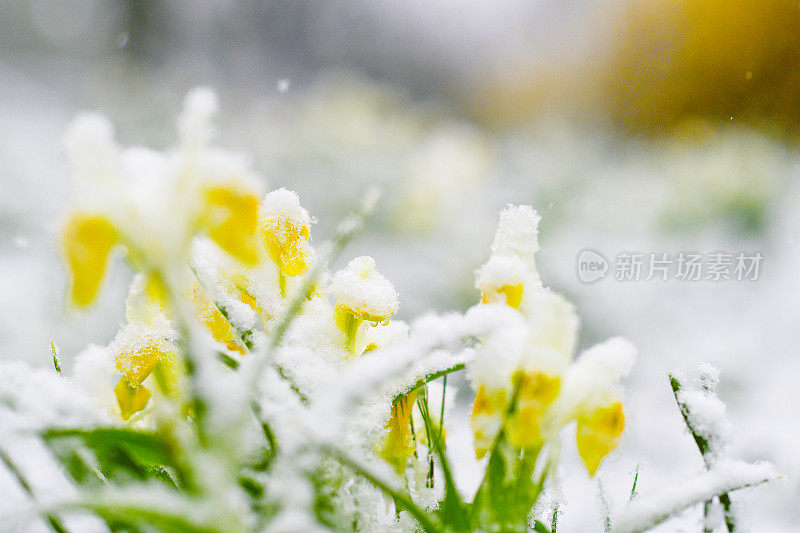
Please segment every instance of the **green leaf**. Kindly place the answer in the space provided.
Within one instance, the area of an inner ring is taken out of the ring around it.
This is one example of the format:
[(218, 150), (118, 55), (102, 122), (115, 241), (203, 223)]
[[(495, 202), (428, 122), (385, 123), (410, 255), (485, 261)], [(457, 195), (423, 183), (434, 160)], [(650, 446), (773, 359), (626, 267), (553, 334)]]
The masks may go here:
[(184, 517), (155, 509), (128, 504), (120, 504), (95, 502), (77, 506), (91, 511), (103, 519), (108, 523), (118, 525), (128, 525), (137, 530), (145, 524), (154, 527), (157, 531), (165, 533), (210, 533), (223, 530), (196, 524)]
[[(109, 427), (101, 427), (89, 429), (68, 428), (60, 429), (49, 429), (41, 435), (62, 462), (75, 480), (81, 484), (91, 484), (97, 477), (96, 469), (109, 479), (154, 479), (171, 486), (177, 486), (179, 482), (178, 470), (173, 462), (166, 444), (155, 434), (130, 429)], [(80, 453), (81, 448), (88, 448), (97, 460), (97, 465), (86, 465), (84, 454)]]
[(533, 476), (538, 450), (516, 450), (503, 439), (495, 446), (490, 457), (484, 479), (476, 494), (473, 504), (472, 522), (474, 527), (491, 529), (489, 525), (499, 526), (503, 531), (526, 531), (530, 511), (537, 501), (542, 488), (541, 483), (534, 483)]
[[(506, 441), (504, 429), (500, 429), (493, 445), (484, 478), (474, 498), (470, 518), (473, 528), (484, 529), (497, 529), (509, 532), (517, 531), (526, 532), (528, 528), (528, 517), (532, 508), (536, 504), (543, 487), (543, 479), (536, 483), (533, 479), (537, 458), (542, 448), (518, 450)], [(504, 419), (508, 419), (515, 411), (520, 387), (517, 381)]]
[(132, 429), (109, 427), (99, 427), (90, 429), (72, 428), (58, 428), (46, 430), (42, 435), (45, 440), (50, 441), (62, 438), (77, 438), (81, 440), (92, 449), (116, 447), (124, 447), (138, 458), (151, 464), (160, 465), (168, 464), (171, 460), (167, 447), (156, 434)]
[(635, 470), (635, 474), (629, 497), (629, 501), (633, 499), (636, 495), (636, 490), (638, 481), (640, 465), (638, 463)]
[(59, 351), (54, 342), (51, 340), (50, 344), (53, 364), (55, 369), (58, 373), (58, 374), (63, 375), (60, 358)]
[[(680, 382), (673, 374), (669, 374), (669, 379), (675, 400), (679, 407), (684, 421), (692, 436), (702, 456), (707, 468), (710, 467), (709, 455), (711, 451), (708, 440), (695, 429), (691, 422), (691, 414), (688, 405), (679, 399), (679, 393), (682, 386)], [(736, 520), (733, 511), (732, 502), (728, 492), (719, 494), (718, 498), (723, 509), (723, 515), (725, 524), (728, 531), (732, 533), (736, 530)], [(704, 508), (704, 516), (708, 515), (711, 505), (711, 501), (706, 501)], [(633, 498), (633, 490), (630, 497)], [(637, 468), (637, 479), (638, 477), (638, 466)]]

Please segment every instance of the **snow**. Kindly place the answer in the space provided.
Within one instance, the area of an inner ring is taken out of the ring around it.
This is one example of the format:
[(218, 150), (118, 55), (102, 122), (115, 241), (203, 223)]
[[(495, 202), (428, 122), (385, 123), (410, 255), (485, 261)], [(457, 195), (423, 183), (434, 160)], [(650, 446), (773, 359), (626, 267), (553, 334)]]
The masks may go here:
[(515, 256), (493, 255), (478, 271), (476, 277), (476, 288), (482, 291), (499, 288), (508, 285), (516, 285), (524, 283), (530, 276), (530, 272), (528, 266), (522, 258)]
[(509, 205), (500, 213), (496, 235), (491, 247), (492, 252), (501, 255), (517, 255), (533, 267), (535, 253), (539, 250), (538, 231), (538, 225), (541, 218), (530, 205), (513, 206)]
[[(447, 346), (466, 338), (472, 338), (494, 332), (501, 332), (508, 327), (506, 310), (495, 306), (478, 306), (471, 309), (464, 315), (427, 316), (416, 320), (411, 326), (409, 338), (407, 342), (370, 352), (357, 359), (340, 374), (328, 393), (315, 402), (310, 413), (313, 433), (319, 441), (335, 443), (341, 440), (343, 428), (347, 427), (347, 415), (362, 397), (380, 391), (383, 399), (377, 406), (384, 417), (388, 419), (388, 409), (384, 410), (394, 396), (406, 390), (425, 374), (463, 362), (463, 358), (454, 357), (434, 349)], [(434, 361), (425, 361), (424, 357), (430, 353)]]
[(216, 94), (210, 88), (194, 88), (185, 98), (182, 112), (178, 119), (178, 132), (182, 143), (189, 149), (195, 149), (207, 145), (211, 140), (213, 132), (211, 121), (218, 108), (218, 102)]
[(297, 237), (296, 232), (303, 228), (308, 228), (312, 222), (311, 218), (307, 210), (300, 205), (299, 197), (296, 192), (290, 191), (283, 187), (268, 193), (263, 199), (259, 213), (259, 225), (281, 244), (285, 244), (290, 237)]
[[(556, 197), (553, 224), (549, 216), (544, 250), (537, 261), (547, 267), (542, 273), (577, 304), (586, 323), (583, 343), (588, 344), (600, 337), (621, 332), (634, 339), (645, 355), (628, 381), (626, 413), (630, 408), (629, 423), (622, 449), (612, 459), (607, 469), (609, 492), (623, 493), (630, 488), (629, 472), (637, 462), (643, 461), (646, 467), (640, 480), (640, 498), (656, 493), (659, 487), (686, 477), (700, 459), (696, 448), (684, 429), (664, 378), (667, 369), (675, 365), (692, 365), (700, 357), (708, 357), (725, 367), (720, 392), (729, 404), (727, 410), (737, 426), (751, 428), (748, 432), (733, 432), (724, 422), (725, 405), (703, 393), (704, 388), (714, 390), (720, 374), (710, 367), (704, 367), (699, 385), (692, 390), (688, 385), (680, 398), (691, 406), (693, 424), (706, 434), (725, 437), (712, 447), (725, 450), (726, 454), (750, 457), (772, 457), (779, 463), (781, 471), (797, 472), (795, 448), (797, 426), (791, 417), (792, 403), (785, 401), (796, 365), (788, 354), (795, 342), (790, 322), (796, 315), (796, 306), (786, 297), (794, 283), (796, 247), (790, 245), (795, 212), (792, 207), (774, 205), (771, 212), (776, 226), (754, 241), (747, 238), (729, 238), (717, 228), (698, 230), (697, 234), (676, 239), (658, 233), (656, 221), (663, 206), (671, 197), (666, 184), (655, 185), (637, 179), (644, 175), (654, 176), (668, 182), (676, 166), (685, 167), (686, 176), (694, 176), (693, 169), (706, 158), (709, 167), (715, 166), (713, 161), (738, 156), (720, 170), (713, 170), (713, 176), (728, 175), (732, 168), (745, 188), (752, 183), (738, 167), (745, 154), (732, 153), (728, 150), (716, 155), (712, 152), (691, 160), (674, 163), (675, 153), (649, 152), (641, 154), (645, 161), (605, 160), (598, 156), (597, 144), (581, 145), (575, 140), (522, 142), (517, 149), (506, 147), (508, 158), (500, 172), (508, 173), (509, 186), (492, 188), (497, 184), (491, 180), (477, 186), (481, 209), (473, 210), (468, 198), (459, 205), (452, 205), (439, 222), (437, 237), (427, 241), (404, 241), (405, 237), (389, 232), (381, 215), (375, 224), (368, 227), (366, 241), (358, 243), (359, 251), (373, 252), (383, 272), (403, 294), (403, 316), (413, 316), (419, 308), (457, 306), (462, 309), (479, 298), (468, 290), (470, 273), (483, 256), (490, 234), (493, 202), (534, 200), (537, 205), (546, 205), (553, 192), (524, 182), (531, 174), (552, 175), (586, 175), (591, 178), (585, 188), (577, 191), (572, 183), (568, 198)], [(360, 442), (364, 435), (379, 433), (388, 414), (387, 409), (395, 392), (402, 390), (429, 369), (444, 368), (455, 362), (469, 362), (470, 371), (499, 386), (513, 368), (532, 353), (524, 348), (529, 338), (512, 328), (499, 328), (483, 339), (485, 331), (476, 334), (483, 344), (478, 355), (473, 351), (460, 349), (467, 338), (453, 342), (446, 350), (421, 345), (419, 324), (412, 322), (408, 338), (403, 323), (391, 321), (388, 326), (366, 327), (365, 341), (386, 348), (367, 355), (365, 359), (383, 354), (384, 359), (374, 363), (377, 372), (398, 353), (403, 353), (402, 345), (416, 354), (407, 358), (399, 377), (388, 379), (388, 384), (368, 379), (373, 367), (365, 368), (366, 380), (353, 377), (348, 382), (353, 390), (359, 390), (363, 381), (372, 392), (365, 392), (360, 399), (347, 399), (345, 404), (357, 406), (344, 412), (349, 416), (332, 421), (330, 429), (325, 417), (314, 417), (298, 403), (294, 394), (282, 379), (270, 371), (264, 372), (261, 390), (270, 409), (269, 416), (277, 420), (276, 429), (287, 435), (297, 429), (297, 418), (307, 417), (312, 426), (322, 419), (321, 431), (331, 430), (333, 436), (345, 433), (344, 443)], [(642, 247), (647, 250), (669, 245), (703, 247), (710, 243), (718, 246), (721, 242), (726, 246), (767, 246), (771, 241), (774, 245), (769, 256), (772, 281), (750, 287), (708, 287), (645, 284), (623, 287), (609, 279), (589, 289), (574, 280), (574, 251), (590, 243), (604, 252), (613, 252), (616, 246)], [(43, 280), (59, 278), (54, 271), (35, 270), (37, 276), (30, 276), (32, 260), (26, 256), (26, 261), (15, 259), (6, 263), (6, 278), (22, 280), (14, 284), (29, 285), (24, 291), (8, 286), (9, 301), (17, 302), (5, 310), (4, 333), (9, 336), (33, 324), (34, 336), (45, 346), (51, 333), (61, 345), (61, 336), (72, 348), (65, 350), (65, 364), (74, 367), (72, 382), (78, 391), (72, 399), (54, 392), (57, 400), (81, 401), (101, 419), (106, 420), (107, 405), (113, 405), (113, 398), (102, 394), (103, 384), (114, 380), (113, 371), (108, 364), (108, 354), (100, 347), (91, 347), (75, 358), (79, 334), (72, 331), (91, 331), (79, 323), (57, 329), (49, 324), (58, 322), (46, 313), (32, 314), (27, 310), (35, 305), (48, 309), (51, 315), (60, 310), (55, 301), (61, 288)], [(301, 388), (308, 391), (316, 416), (318, 404), (341, 393), (337, 383), (340, 371), (347, 373), (349, 365), (341, 363), (341, 352), (330, 339), (337, 335), (331, 307), (319, 298), (307, 303), (287, 339), (286, 346), (271, 354), (276, 362), (289, 369), (292, 376), (299, 378)], [(496, 282), (514, 269), (505, 270), (488, 265), (532, 260), (535, 250), (531, 244), (536, 225), (539, 219), (525, 208), (510, 208), (501, 218), (502, 232), (498, 232), (495, 252), (487, 264), (487, 273), (497, 274)], [(606, 355), (598, 358), (595, 363), (582, 363), (595, 348), (579, 356), (573, 366), (578, 369), (564, 378), (575, 382), (571, 389), (578, 404), (583, 397), (580, 392), (592, 388), (614, 395), (619, 392), (618, 379), (627, 373), (631, 350), (622, 343), (611, 344)], [(771, 486), (741, 496), (748, 504), (748, 512), (758, 518), (758, 523), (774, 531), (790, 530), (796, 516), (794, 482), (788, 482), (779, 487)], [(92, 156), (81, 156), (80, 165), (86, 165), (86, 183), (117, 165), (112, 156), (116, 149), (109, 123), (102, 118), (99, 123), (83, 125), (76, 123), (77, 145), (69, 149), (72, 155), (82, 151)], [(570, 479), (564, 489), (564, 497), (569, 501), (563, 509), (564, 531), (584, 530), (596, 523), (593, 511), (593, 493), (586, 498), (578, 485), (591, 485), (577, 470), (568, 472)], [(282, 302), (274, 297), (277, 288), (275, 272), (260, 272), (249, 281), (249, 288), (261, 306), (270, 309), (273, 318), (282, 315)], [(128, 173), (146, 173), (158, 180), (166, 170), (159, 154), (136, 148), (122, 155)], [(366, 131), (365, 146), (379, 137), (382, 152), (373, 160), (361, 153), (360, 160), (385, 161), (404, 156), (384, 151), (385, 145), (394, 143), (414, 152), (411, 135), (404, 130), (386, 142), (387, 136), (371, 134), (368, 116), (366, 122), (362, 117), (359, 131)], [(504, 323), (516, 322), (521, 331), (531, 327), (540, 327), (543, 335), (548, 331), (577, 331), (577, 317), (573, 326), (568, 303), (560, 325), (549, 326), (545, 320), (537, 322), (537, 312), (526, 325), (521, 313), (505, 310)], [(328, 201), (318, 181), (302, 183), (302, 170), (299, 165), (293, 171), (301, 182), (297, 189), (303, 192), (304, 201), (321, 204)], [(10, 357), (37, 358), (46, 362), (49, 352), (36, 348), (33, 342), (19, 342), (16, 348), (6, 350)], [(220, 301), (234, 310), (232, 317), (240, 327), (252, 322), (253, 315), (230, 299), (226, 291), (219, 291)], [(342, 149), (347, 136), (343, 134), (334, 147), (321, 147), (331, 156), (347, 160), (347, 169), (358, 175), (360, 169), (353, 167), (353, 150)], [(238, 416), (235, 406), (237, 381), (218, 382), (218, 397), (230, 402), (228, 414)], [(304, 517), (306, 501), (298, 497), (298, 506), (287, 510), (279, 526), (288, 528)], [(767, 144), (769, 173), (781, 176), (787, 163), (776, 149)], [(459, 417), (465, 420), (469, 417), (462, 405), (452, 420), (454, 427), (448, 436), (448, 449), (454, 449), (449, 436), (456, 434), (469, 441), (470, 433), (458, 430)], [(211, 174), (224, 174), (245, 164), (243, 160), (227, 165), (224, 155), (219, 165), (211, 165)], [(308, 146), (297, 143), (299, 132), (286, 133), (285, 145), (295, 143), (304, 148), (291, 148), (306, 155)], [(143, 183), (140, 198), (159, 197), (162, 190)], [(34, 231), (31, 235), (31, 248), (24, 253), (40, 253), (42, 237)], [(201, 102), (191, 114), (199, 117), (212, 115), (208, 105)], [(32, 397), (52, 389), (54, 384), (44, 379), (38, 389), (29, 391)], [(460, 456), (457, 467), (466, 469), (465, 480), (471, 477), (469, 457)], [(108, 328), (98, 328), (90, 334), (105, 342), (109, 339)], [(326, 220), (335, 216), (337, 206), (314, 212)], [(433, 320), (437, 327), (447, 328), (453, 325), (448, 318), (440, 316)], [(224, 271), (209, 272), (209, 278), (215, 285), (224, 277)], [(420, 262), (431, 275), (424, 284), (420, 284)], [(672, 505), (678, 500), (677, 487), (670, 497), (659, 502)], [(85, 197), (87, 204), (103, 189), (99, 187)], [(296, 480), (296, 471), (287, 465), (286, 476)], [(574, 340), (574, 334), (558, 333), (557, 338)], [(365, 164), (371, 177), (375, 172), (375, 164)], [(10, 479), (4, 479), (0, 484), (4, 488), (14, 485)], [(295, 436), (296, 442), (303, 442), (308, 435), (301, 433)], [(455, 300), (453, 286), (465, 291)], [(542, 293), (527, 290), (526, 296), (537, 297)], [(515, 178), (511, 175), (519, 169), (515, 165), (526, 169)], [(553, 299), (548, 309), (555, 309), (560, 303)], [(539, 319), (551, 316), (550, 311), (542, 311)], [(351, 186), (356, 189), (364, 188), (354, 179)], [(708, 198), (704, 197), (695, 200), (700, 207)], [(328, 136), (317, 131), (316, 135), (329, 142)], [(399, 120), (393, 119), (395, 129), (402, 128)], [(24, 204), (36, 207), (39, 203), (25, 200)], [(631, 205), (620, 205), (622, 195)], [(558, 159), (566, 153), (569, 164)], [(17, 315), (23, 316), (29, 324), (22, 324)], [(34, 460), (40, 459), (38, 452), (31, 451)], [(522, 311), (529, 313), (527, 299)], [(403, 215), (408, 218), (418, 216), (407, 212)], [(575, 347), (563, 350), (571, 355)], [(336, 167), (337, 163), (328, 161), (326, 165)], [(23, 444), (21, 456), (28, 450)], [(791, 195), (784, 200), (791, 205)], [(47, 295), (47, 299), (39, 297), (40, 292)], [(565, 222), (558, 223), (559, 214)], [(42, 203), (51, 201), (43, 196)], [(681, 209), (677, 203), (671, 209)], [(479, 235), (488, 237), (482, 242)], [(546, 306), (545, 302), (532, 307)]]
[(776, 478), (777, 473), (771, 464), (765, 463), (724, 462), (719, 464), (712, 470), (688, 476), (678, 485), (659, 489), (655, 494), (646, 495), (641, 493), (616, 515), (613, 522), (615, 533), (636, 533), (644, 531), (693, 505), (704, 502), (721, 493), (757, 485)]
[[(48, 531), (39, 523), (30, 521), (36, 516), (37, 505), (72, 497), (78, 492), (67, 478), (62, 468), (38, 436), (38, 432), (51, 427), (85, 427), (109, 422), (109, 418), (101, 408), (69, 380), (57, 374), (54, 370), (41, 368), (35, 369), (22, 362), (0, 361), (0, 447), (10, 458), (30, 485), (38, 501), (33, 503), (4, 465), (0, 462), (0, 491), (4, 496), (0, 502), (0, 515), (9, 531)], [(81, 531), (102, 531), (103, 527), (97, 519), (82, 514), (65, 516), (64, 525)]]
[(346, 308), (356, 315), (368, 320), (377, 321), (385, 320), (394, 315), (399, 306), (398, 295), (390, 281), (383, 276), (377, 271), (374, 259), (367, 256), (361, 256), (353, 259), (348, 263), (345, 269), (336, 272), (328, 288), (329, 293), (336, 299), (336, 305)]
[(85, 195), (92, 197), (92, 191), (96, 186), (104, 187), (109, 177), (119, 173), (118, 148), (114, 140), (114, 130), (109, 120), (103, 115), (99, 113), (82, 113), (74, 119), (67, 132), (64, 139), (65, 150), (70, 163), (75, 170), (74, 174), (78, 179), (76, 184), (78, 188), (76, 196), (81, 201), (86, 200)]
[(615, 337), (592, 347), (582, 353), (566, 372), (563, 387), (563, 400), (566, 410), (573, 410), (606, 404), (609, 399), (616, 399), (622, 397), (622, 389), (619, 381), (631, 372), (636, 358), (636, 348), (626, 339), (619, 337)]

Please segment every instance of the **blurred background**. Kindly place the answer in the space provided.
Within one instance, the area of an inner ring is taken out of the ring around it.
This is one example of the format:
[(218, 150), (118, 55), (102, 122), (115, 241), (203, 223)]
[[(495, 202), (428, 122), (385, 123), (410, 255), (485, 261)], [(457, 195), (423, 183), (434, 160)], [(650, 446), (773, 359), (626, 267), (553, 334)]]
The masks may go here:
[[(113, 120), (120, 142), (164, 148), (174, 141), (174, 120), (185, 92), (198, 84), (213, 87), (221, 96), (220, 145), (248, 153), (268, 186), (293, 188), (319, 222), (312, 231), (314, 241), (325, 240), (370, 184), (380, 183), (386, 193), (367, 229), (339, 262), (361, 253), (370, 254), (401, 294), (401, 319), (427, 311), (462, 310), (478, 301), (472, 273), (487, 259), (498, 211), (507, 203), (530, 203), (542, 214), (540, 264), (543, 280), (575, 302), (582, 317), (582, 347), (616, 334), (628, 337), (640, 348), (640, 361), (627, 387), (628, 430), (622, 446), (600, 475), (607, 498), (615, 505), (625, 504), (636, 465), (641, 493), (690, 476), (703, 465), (674, 404), (665, 374), (709, 361), (722, 366), (721, 393), (735, 430), (732, 453), (742, 458), (773, 460), (785, 479), (736, 496), (755, 531), (795, 531), (800, 517), (800, 393), (796, 384), (800, 375), (800, 248), (800, 6), (790, 0), (459, 0), (136, 1), (10, 0), (0, 7), (0, 357), (49, 365), (49, 340), (59, 345), (66, 363), (88, 343), (107, 344), (123, 317), (123, 302), (131, 274), (116, 267), (97, 307), (86, 315), (69, 314), (64, 306), (65, 278), (58, 254), (57, 228), (69, 201), (70, 184), (60, 140), (68, 122), (79, 109), (101, 110)], [(589, 247), (612, 259), (619, 253), (761, 252), (761, 272), (757, 281), (603, 281), (587, 286), (576, 277), (577, 255)], [(601, 531), (598, 486), (584, 475), (576, 459), (564, 466), (563, 531)], [(467, 431), (454, 430), (447, 444), (466, 466), (458, 480), (467, 491), (477, 476)], [(698, 512), (690, 511), (661, 531), (697, 531)], [(465, 386), (455, 416), (465, 420), (471, 395)]]

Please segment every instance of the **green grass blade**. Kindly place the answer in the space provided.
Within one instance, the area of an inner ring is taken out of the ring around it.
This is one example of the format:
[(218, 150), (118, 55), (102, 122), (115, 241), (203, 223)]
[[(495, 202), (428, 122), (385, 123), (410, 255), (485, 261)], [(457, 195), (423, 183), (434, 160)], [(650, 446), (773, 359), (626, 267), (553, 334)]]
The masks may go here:
[[(699, 433), (693, 426), (690, 419), (691, 414), (689, 408), (685, 403), (680, 401), (679, 394), (681, 387), (680, 381), (672, 374), (669, 374), (669, 379), (675, 400), (679, 407), (684, 421), (692, 436), (702, 456), (707, 468), (711, 467), (709, 458), (710, 448), (708, 440)], [(736, 529), (736, 522), (732, 506), (732, 502), (728, 493), (723, 493), (718, 496), (719, 501), (723, 508), (724, 523), (729, 533), (733, 533)], [(704, 517), (707, 517), (711, 509), (711, 501), (704, 502)]]
[(458, 363), (452, 367), (428, 374), (419, 380), (409, 389), (405, 392), (397, 396), (393, 400), (393, 404), (409, 393), (422, 387), (434, 380), (447, 375), (465, 369), (465, 363)]
[(426, 428), (429, 444), (439, 459), (440, 466), (442, 470), (445, 486), (445, 496), (439, 512), (445, 525), (457, 531), (469, 531), (469, 523), (466, 503), (461, 500), (444, 447), (442, 440), (441, 426), (444, 424), (441, 418), (439, 431), (435, 431), (430, 415), (427, 397), (427, 390), (420, 395), (417, 402)]
[(60, 353), (58, 349), (51, 339), (50, 344), (53, 364), (56, 371), (61, 375), (63, 374), (60, 357)]

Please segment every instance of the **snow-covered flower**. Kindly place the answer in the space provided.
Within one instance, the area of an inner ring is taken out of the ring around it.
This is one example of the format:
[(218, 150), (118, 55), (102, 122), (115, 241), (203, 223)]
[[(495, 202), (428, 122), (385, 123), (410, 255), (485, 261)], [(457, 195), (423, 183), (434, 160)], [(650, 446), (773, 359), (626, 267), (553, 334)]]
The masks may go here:
[(177, 355), (178, 351), (177, 340), (178, 336), (159, 302), (148, 293), (143, 275), (137, 275), (126, 300), (126, 317), (128, 321), (118, 332), (106, 350), (113, 360), (115, 368), (121, 377), (114, 390), (121, 417), (125, 420), (129, 419), (133, 414), (145, 408), (153, 394), (143, 383), (155, 370), (157, 386), (162, 394), (174, 395), (177, 389), (178, 371)]
[(310, 235), (310, 225), (312, 221), (306, 209), (300, 206), (298, 195), (294, 192), (281, 188), (267, 194), (260, 206), (258, 221), (260, 234), (265, 248), (270, 257), (274, 261), (282, 275), (291, 276), (297, 276), (307, 271), (311, 263), (312, 255), (311, 249), (308, 243)]
[[(392, 319), (399, 307), (398, 294), (369, 256), (356, 257), (330, 278), (322, 261), (307, 275), (315, 261), (310, 235), (311, 218), (296, 194), (282, 188), (271, 192), (259, 203), (257, 189), (243, 160), (209, 147), (215, 100), (208, 91), (191, 92), (178, 123), (180, 146), (164, 153), (117, 147), (106, 119), (95, 115), (78, 119), (68, 142), (79, 196), (63, 237), (71, 278), (71, 299), (76, 306), (89, 305), (96, 297), (114, 247), (123, 248), (137, 273), (125, 304), (127, 321), (107, 348), (86, 349), (76, 364), (75, 381), (110, 413), (113, 426), (87, 432), (89, 453), (119, 437), (120, 451), (129, 451), (134, 474), (151, 484), (131, 487), (106, 464), (108, 453), (78, 455), (105, 483), (88, 510), (102, 515), (102, 505), (111, 505), (113, 519), (140, 510), (130, 521), (147, 527), (228, 531), (317, 529), (316, 522), (332, 528), (375, 531), (458, 530), (524, 531), (558, 460), (562, 430), (574, 424), (579, 454), (591, 476), (619, 443), (625, 424), (621, 379), (629, 372), (636, 353), (628, 341), (613, 339), (588, 350), (574, 360), (579, 324), (575, 309), (564, 297), (542, 286), (535, 262), (539, 217), (530, 206), (509, 206), (501, 212), (489, 259), (475, 274), (482, 301), (464, 314), (427, 315), (409, 325)], [(491, 453), (481, 486), (468, 502), (454, 489), (444, 439), (455, 392), (446, 385), (447, 375), (465, 368), (476, 395), (471, 417), (477, 457)], [(138, 427), (135, 434), (120, 425), (119, 417)]]
[(337, 323), (345, 335), (346, 349), (352, 353), (355, 349), (356, 337), (363, 322), (387, 323), (397, 310), (399, 305), (398, 296), (392, 284), (376, 270), (374, 258), (361, 256), (351, 260), (346, 267), (335, 274), (328, 289), (336, 301), (335, 313)]
[(196, 317), (201, 324), (203, 324), (214, 339), (226, 346), (227, 349), (238, 352), (244, 356), (245, 351), (236, 340), (236, 333), (229, 320), (225, 317), (217, 306), (206, 293), (201, 284), (195, 282), (192, 287), (190, 300)]
[(622, 378), (628, 375), (633, 366), (636, 356), (636, 349), (630, 342), (620, 337), (616, 337), (595, 346), (583, 352), (576, 362), (570, 366), (565, 375), (563, 388), (557, 404), (554, 408), (559, 423), (567, 423), (572, 420), (577, 421), (576, 440), (578, 451), (590, 475), (594, 475), (603, 459), (617, 447), (624, 429), (625, 419), (623, 408), (623, 390), (620, 382)]
[(256, 235), (259, 188), (247, 164), (241, 157), (209, 146), (212, 128), (211, 118), (216, 109), (216, 97), (210, 90), (198, 89), (188, 95), (178, 122), (179, 146), (163, 153), (141, 148), (122, 149), (114, 142), (112, 125), (103, 115), (92, 113), (80, 115), (72, 124), (66, 139), (66, 146), (75, 183), (75, 201), (62, 231), (62, 244), (70, 275), (70, 300), (76, 307), (86, 307), (95, 300), (101, 286), (112, 249), (120, 244), (136, 268), (158, 281), (172, 268), (186, 262), (195, 235), (204, 233), (230, 255), (247, 264), (256, 264), (259, 259)]
[(381, 447), (381, 455), (399, 472), (403, 472), (406, 468), (408, 457), (413, 453), (415, 446), (410, 427), (412, 412), (416, 402), (419, 391), (415, 390), (403, 396), (392, 406), (390, 418), (387, 424), (388, 432)]
[(490, 259), (477, 273), (477, 284), (484, 304), (495, 302), (517, 309), (524, 316), (523, 327), (500, 338), (487, 338), (468, 370), (476, 395), (471, 420), (475, 441), (476, 456), (480, 458), (497, 445), (500, 437), (514, 448), (537, 451), (550, 442), (556, 442), (564, 425), (576, 420), (578, 450), (590, 474), (594, 475), (600, 463), (618, 444), (624, 425), (619, 379), (629, 372), (636, 352), (626, 340), (614, 339), (589, 350), (573, 363), (579, 323), (574, 307), (561, 296), (542, 286), (535, 265), (535, 253), (538, 249), (537, 224), (540, 217), (528, 206), (516, 207), (510, 206), (501, 213)]
[(503, 303), (519, 309), (523, 302), (523, 296), (540, 288), (541, 284), (535, 264), (534, 255), (539, 248), (538, 239), (538, 224), (541, 217), (529, 206), (509, 206), (500, 213), (497, 231), (491, 248), (492, 254), (490, 258), (476, 273), (476, 288), (481, 291), (481, 303)]

